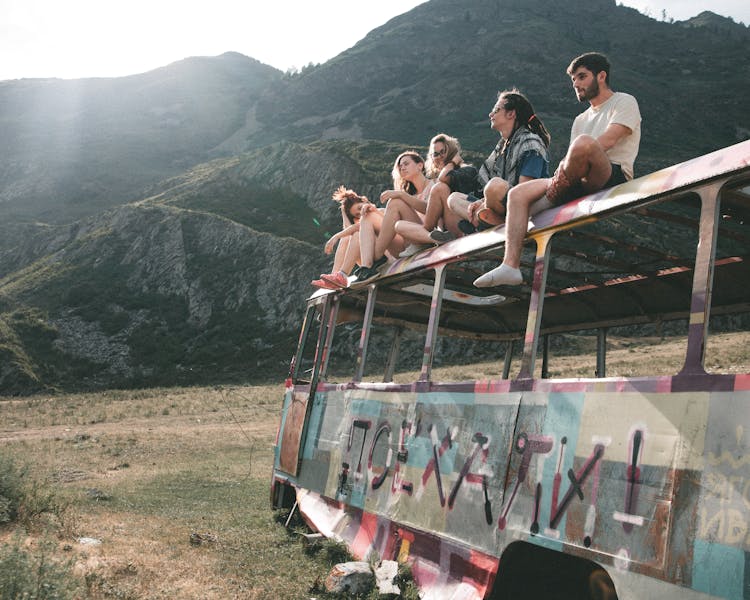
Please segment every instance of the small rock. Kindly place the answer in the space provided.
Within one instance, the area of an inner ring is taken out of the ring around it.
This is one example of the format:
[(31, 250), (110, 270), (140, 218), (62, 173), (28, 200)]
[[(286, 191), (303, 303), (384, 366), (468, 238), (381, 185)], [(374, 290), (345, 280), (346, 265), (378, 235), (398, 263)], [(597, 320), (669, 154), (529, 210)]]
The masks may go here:
[(400, 588), (393, 582), (398, 574), (398, 561), (384, 560), (374, 571), (375, 578), (380, 595), (394, 595), (399, 596), (401, 592)]
[(90, 545), (94, 546), (101, 545), (102, 541), (98, 539), (90, 537), (82, 537), (77, 539), (77, 542), (83, 545)]
[(334, 566), (325, 581), (325, 590), (332, 593), (346, 593), (354, 595), (367, 593), (373, 584), (374, 577), (370, 567), (369, 563), (362, 561), (351, 561), (353, 562), (341, 563)]
[(313, 546), (324, 538), (323, 534), (319, 533), (311, 533), (307, 534), (305, 533), (301, 533), (303, 540), (303, 544), (306, 546)]
[(110, 495), (96, 488), (91, 488), (86, 491), (87, 496), (93, 500), (102, 501), (106, 501), (111, 499)]
[(196, 532), (192, 532), (189, 537), (189, 541), (191, 545), (198, 546), (207, 543), (216, 543), (218, 540), (216, 536), (209, 533), (205, 533), (201, 534)]

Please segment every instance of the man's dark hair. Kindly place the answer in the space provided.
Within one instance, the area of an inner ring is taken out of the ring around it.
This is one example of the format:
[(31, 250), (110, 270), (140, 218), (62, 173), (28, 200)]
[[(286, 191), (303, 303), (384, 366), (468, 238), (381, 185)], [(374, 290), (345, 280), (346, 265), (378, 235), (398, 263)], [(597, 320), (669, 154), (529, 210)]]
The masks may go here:
[(578, 68), (583, 67), (589, 70), (596, 76), (599, 72), (604, 71), (606, 75), (605, 82), (609, 88), (609, 83), (610, 63), (606, 56), (600, 53), (594, 52), (589, 52), (576, 57), (570, 64), (567, 70), (568, 75), (572, 75)]

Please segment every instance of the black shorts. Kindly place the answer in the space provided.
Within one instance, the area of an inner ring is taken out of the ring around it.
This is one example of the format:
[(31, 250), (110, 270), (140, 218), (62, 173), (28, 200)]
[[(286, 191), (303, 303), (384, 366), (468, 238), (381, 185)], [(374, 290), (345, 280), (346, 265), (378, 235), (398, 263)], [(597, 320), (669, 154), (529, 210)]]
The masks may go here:
[[(557, 206), (561, 205), (594, 192), (587, 192), (583, 187), (580, 182), (578, 182), (565, 191), (555, 204)], [(611, 167), (611, 173), (609, 178), (605, 184), (601, 189), (606, 189), (618, 185), (627, 181), (620, 164), (610, 163)]]
[(627, 180), (622, 170), (621, 165), (613, 163), (610, 163), (612, 172), (608, 180), (602, 189), (613, 187), (622, 183), (625, 183)]

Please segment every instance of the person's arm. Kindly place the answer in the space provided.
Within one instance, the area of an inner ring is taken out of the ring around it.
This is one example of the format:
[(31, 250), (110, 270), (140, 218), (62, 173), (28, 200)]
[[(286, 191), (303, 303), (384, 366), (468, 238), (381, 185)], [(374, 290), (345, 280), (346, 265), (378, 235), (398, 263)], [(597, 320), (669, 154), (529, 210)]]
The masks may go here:
[(602, 135), (601, 135), (596, 139), (605, 152), (614, 146), (619, 141), (632, 133), (632, 130), (627, 126), (616, 123), (612, 123), (607, 128)]
[(403, 201), (416, 211), (422, 213), (426, 211), (427, 202), (416, 196), (411, 195), (402, 190), (388, 190), (381, 195), (381, 202), (386, 204), (392, 199), (397, 198)]
[(342, 229), (344, 229), (352, 224), (351, 220), (349, 218), (342, 202), (340, 209), (341, 210), (342, 222)]
[(457, 154), (448, 161), (446, 163), (439, 173), (438, 178), (440, 182), (450, 186), (451, 180), (450, 173), (454, 170), (459, 168), (463, 164), (463, 160), (459, 154)]
[(336, 243), (342, 238), (350, 236), (359, 231), (359, 223), (355, 223), (338, 232), (329, 238), (325, 245), (324, 250), (326, 254), (331, 254)]
[(641, 121), (641, 117), (637, 101), (632, 96), (625, 94), (619, 94), (615, 105), (608, 119), (609, 124), (603, 133), (596, 139), (605, 151), (609, 150), (621, 140), (631, 134), (639, 125)]

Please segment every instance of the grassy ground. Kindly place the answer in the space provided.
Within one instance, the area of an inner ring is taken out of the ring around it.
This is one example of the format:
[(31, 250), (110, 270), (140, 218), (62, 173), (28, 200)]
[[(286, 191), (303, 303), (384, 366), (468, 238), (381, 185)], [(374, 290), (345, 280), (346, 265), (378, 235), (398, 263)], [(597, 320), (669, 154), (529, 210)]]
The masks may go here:
[[(312, 552), (301, 543), (300, 536), (285, 529), (268, 506), (272, 453), (283, 389), (279, 386), (223, 387), (110, 392), (95, 394), (0, 398), (0, 456), (30, 466), (30, 476), (69, 506), (47, 522), (37, 522), (31, 527), (0, 525), (0, 548), (15, 544), (33, 551), (41, 549), (44, 539), (53, 542), (53, 559), (70, 562), (80, 585), (79, 598), (139, 600), (164, 599), (297, 598), (326, 597), (315, 590), (315, 584), (328, 573), (331, 562), (326, 551)], [(652, 339), (649, 347), (613, 339), (608, 360), (609, 374), (634, 374), (648, 369), (675, 373), (679, 368), (684, 342)], [(727, 355), (733, 372), (750, 372), (749, 334), (721, 335), (710, 343), (708, 365)], [(553, 376), (591, 376), (594, 359), (590, 356), (555, 356), (550, 368)], [(497, 363), (435, 369), (435, 380), (455, 380), (496, 376)], [(723, 350), (712, 359), (711, 344)], [(85, 538), (97, 539), (101, 544), (87, 544)]]
[[(54, 488), (71, 506), (55, 526), (60, 556), (75, 560), (75, 571), (85, 583), (85, 597), (93, 598), (151, 599), (162, 598), (308, 598), (307, 592), (318, 577), (327, 574), (329, 564), (304, 549), (297, 535), (289, 535), (268, 506), (272, 451), (282, 393), (281, 386), (158, 390), (1, 400), (0, 452), (32, 466), (32, 475)], [(37, 528), (22, 542), (33, 547), (44, 535), (43, 528)], [(8, 526), (0, 530), (0, 541), (10, 543), (19, 532)], [(78, 542), (83, 537), (102, 541), (96, 546)]]

